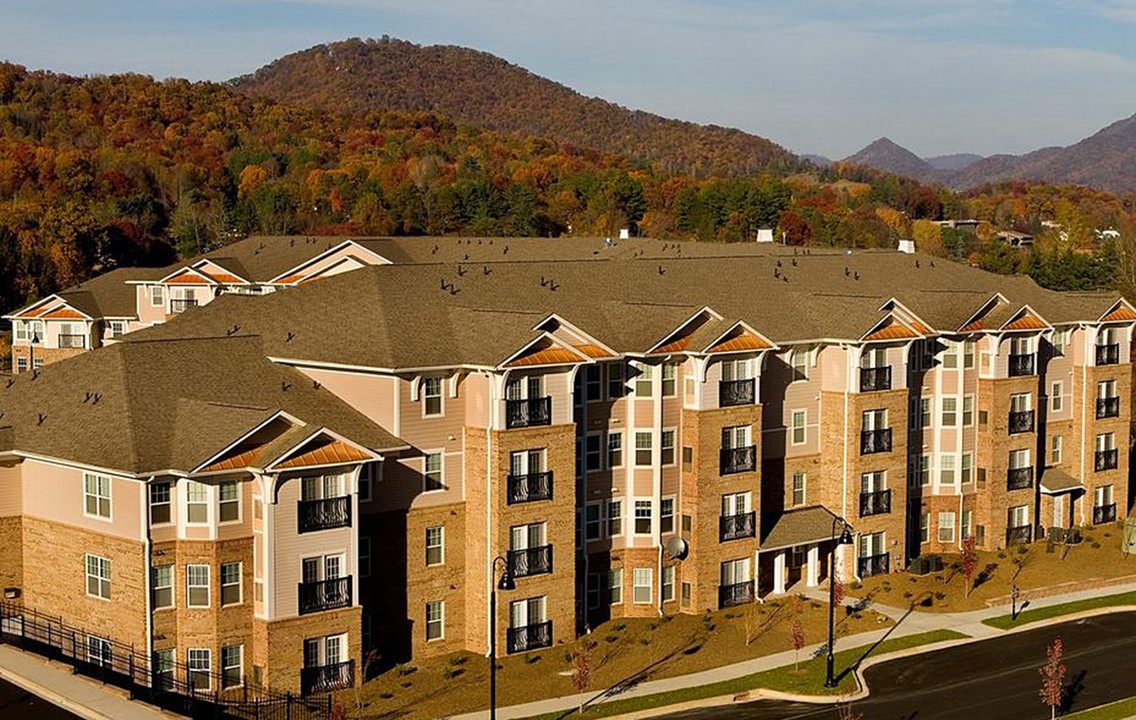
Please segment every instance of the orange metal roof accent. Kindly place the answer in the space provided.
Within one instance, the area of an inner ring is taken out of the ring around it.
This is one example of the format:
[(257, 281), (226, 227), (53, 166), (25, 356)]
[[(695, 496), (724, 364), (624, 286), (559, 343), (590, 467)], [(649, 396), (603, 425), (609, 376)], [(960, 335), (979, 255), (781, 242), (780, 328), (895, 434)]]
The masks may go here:
[(278, 280), (275, 282), (282, 284), (288, 284), (296, 282), (304, 277), (304, 274), (300, 273), (297, 273)]
[(1017, 319), (1006, 325), (1004, 329), (1009, 330), (1036, 330), (1045, 329), (1046, 325), (1036, 317), (1027, 312), (1023, 314)]
[(594, 344), (578, 344), (573, 347), (590, 358), (601, 358), (612, 357), (612, 355), (602, 348)]
[(172, 278), (165, 280), (163, 284), (186, 284), (207, 285), (209, 283), (204, 274), (197, 270), (187, 270)]
[(921, 322), (912, 318), (910, 324), (920, 333), (926, 335), (932, 334), (933, 332), (928, 326)]
[(237, 449), (208, 466), (203, 468), (201, 472), (208, 472), (239, 469), (252, 466), (260, 452), (266, 447), (267, 443), (243, 450)]
[(889, 319), (886, 324), (881, 327), (864, 338), (865, 341), (908, 339), (918, 337), (914, 332), (893, 319)]
[(1115, 321), (1127, 321), (1136, 320), (1136, 312), (1135, 312), (1125, 305), (1121, 304), (1114, 310), (1101, 319), (1106, 322)]
[(31, 309), (18, 315), (18, 317), (23, 317), (36, 318), (41, 316), (45, 313), (51, 311), (52, 309), (60, 307), (58, 304), (50, 304), (44, 307), (36, 309)]
[(520, 367), (540, 365), (563, 364), (579, 363), (583, 360), (570, 350), (556, 346), (549, 346), (542, 349), (535, 349), (509, 362), (505, 367)]
[(962, 327), (960, 331), (968, 332), (982, 330), (984, 327), (984, 320), (981, 318), (979, 318)]
[(743, 332), (733, 337), (725, 340), (714, 345), (706, 350), (707, 353), (735, 352), (740, 351), (769, 349), (770, 345), (753, 334), (747, 332)]
[(367, 461), (372, 458), (369, 455), (341, 441), (330, 440), (293, 457), (275, 467), (281, 469), (300, 468), (310, 466), (327, 465)]
[(220, 283), (235, 284), (245, 284), (242, 279), (227, 273), (206, 273), (210, 278)]
[(40, 316), (43, 319), (84, 319), (84, 316), (80, 313), (70, 308), (61, 306), (53, 310)]
[(680, 352), (686, 350), (690, 342), (690, 336), (685, 336), (672, 341), (658, 348), (653, 352), (657, 353)]

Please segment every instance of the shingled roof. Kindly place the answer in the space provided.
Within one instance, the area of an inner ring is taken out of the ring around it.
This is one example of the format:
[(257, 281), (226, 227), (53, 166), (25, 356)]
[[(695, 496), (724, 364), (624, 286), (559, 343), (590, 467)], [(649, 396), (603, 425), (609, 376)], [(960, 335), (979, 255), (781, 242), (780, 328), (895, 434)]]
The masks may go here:
[(374, 453), (401, 448), (406, 445), (325, 389), (291, 368), (272, 363), (264, 356), (259, 338), (235, 335), (230, 337), (142, 341), (111, 345), (0, 382), (0, 451), (13, 450), (142, 475), (162, 470), (192, 471), (250, 432), (282, 413), (302, 426), (307, 437), (322, 427)]
[(646, 353), (704, 306), (719, 313), (723, 330), (740, 321), (777, 345), (828, 340), (857, 341), (888, 316), (888, 300), (894, 298), (940, 333), (954, 333), (999, 292), (1005, 299), (992, 315), (1008, 318), (1027, 305), (1051, 324), (1095, 321), (1119, 300), (1115, 293), (1060, 293), (1042, 289), (1027, 278), (999, 276), (940, 259), (887, 252), (819, 252), (790, 259), (784, 253), (656, 259), (517, 261), (393, 265), (369, 267), (264, 297), (225, 296), (159, 327), (133, 334), (137, 338), (222, 335), (233, 329), (262, 336), (269, 357), (391, 369), (467, 366), (495, 367), (540, 336), (539, 321), (554, 313), (618, 353)]

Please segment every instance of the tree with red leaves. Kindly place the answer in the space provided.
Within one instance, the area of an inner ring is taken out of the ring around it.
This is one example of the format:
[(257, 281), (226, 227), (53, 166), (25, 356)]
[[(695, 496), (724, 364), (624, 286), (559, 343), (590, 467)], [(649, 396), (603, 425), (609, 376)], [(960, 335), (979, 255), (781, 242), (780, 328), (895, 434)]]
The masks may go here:
[(1063, 662), (1063, 643), (1058, 636), (1047, 649), (1047, 662), (1039, 668), (1043, 681), (1039, 695), (1043, 702), (1051, 708), (1051, 718), (1055, 718), (1058, 707), (1061, 703), (1064, 692), (1064, 681), (1067, 669)]
[(973, 582), (978, 566), (978, 557), (975, 538), (972, 534), (963, 540), (962, 553), (960, 561), (960, 568), (963, 576), (966, 582), (965, 587), (965, 593), (968, 598), (973, 586)]
[(799, 671), (799, 653), (804, 647), (806, 642), (803, 625), (802, 618), (804, 608), (803, 601), (800, 596), (796, 596), (790, 607), (790, 625), (789, 632), (790, 644), (794, 651), (794, 672)]

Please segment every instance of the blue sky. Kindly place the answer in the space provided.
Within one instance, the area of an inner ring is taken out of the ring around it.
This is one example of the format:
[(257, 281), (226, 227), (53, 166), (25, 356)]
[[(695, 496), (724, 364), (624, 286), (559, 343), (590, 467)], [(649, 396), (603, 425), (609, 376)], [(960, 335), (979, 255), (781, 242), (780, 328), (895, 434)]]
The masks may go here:
[(771, 138), (793, 150), (842, 157), (884, 134), (924, 156), (952, 152), (1022, 152), (1048, 145), (1068, 144), (1136, 111), (1136, 0), (682, 0), (228, 0), (0, 0), (0, 57), (35, 67), (77, 74), (134, 71), (161, 77), (221, 80), (251, 71), (284, 53), (347, 37), (376, 37), (386, 34), (424, 44), (457, 44), (486, 50), (588, 94), (668, 116), (734, 126)]

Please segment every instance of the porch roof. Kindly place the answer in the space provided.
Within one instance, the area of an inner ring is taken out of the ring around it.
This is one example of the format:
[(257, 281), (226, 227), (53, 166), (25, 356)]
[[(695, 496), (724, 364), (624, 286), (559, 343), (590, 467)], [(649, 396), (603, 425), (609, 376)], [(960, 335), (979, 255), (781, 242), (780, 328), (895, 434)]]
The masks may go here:
[(833, 527), (839, 527), (839, 517), (824, 507), (816, 506), (790, 510), (779, 517), (767, 534), (761, 546), (762, 552), (789, 548), (833, 539)]

